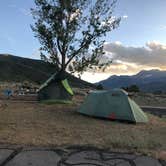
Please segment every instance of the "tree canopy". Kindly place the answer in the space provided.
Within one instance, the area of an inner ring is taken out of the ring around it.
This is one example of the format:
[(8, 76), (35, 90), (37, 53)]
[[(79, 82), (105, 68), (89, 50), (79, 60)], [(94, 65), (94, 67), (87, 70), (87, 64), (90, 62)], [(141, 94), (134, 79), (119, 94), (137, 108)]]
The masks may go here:
[(32, 9), (32, 13), (35, 21), (34, 25), (31, 26), (33, 30), (41, 45), (40, 52), (41, 50), (41, 57), (45, 60), (55, 64), (59, 69), (61, 71), (69, 70), (71, 72), (78, 71), (76, 72), (81, 72), (85, 71), (90, 68), (96, 67), (100, 68), (104, 67), (110, 63), (109, 61), (102, 63), (100, 61), (104, 55), (103, 46), (106, 37), (113, 29), (117, 28), (120, 22), (120, 18), (116, 18), (113, 14), (113, 11), (117, 0), (35, 0), (35, 8)]

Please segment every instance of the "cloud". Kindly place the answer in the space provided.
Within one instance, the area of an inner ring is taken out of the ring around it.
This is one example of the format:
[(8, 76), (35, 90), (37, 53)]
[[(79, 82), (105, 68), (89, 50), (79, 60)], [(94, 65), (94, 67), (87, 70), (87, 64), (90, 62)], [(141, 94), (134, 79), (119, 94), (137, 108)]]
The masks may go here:
[(166, 25), (161, 25), (159, 29), (162, 30), (166, 30)]
[[(117, 41), (113, 43), (104, 42), (104, 49), (106, 53), (102, 58), (100, 63), (104, 63), (110, 60), (113, 60), (112, 64), (103, 72), (104, 71), (97, 69), (99, 70), (92, 71), (90, 70), (84, 74), (82, 78), (91, 82), (96, 82), (105, 79), (109, 76), (114, 75), (132, 75), (137, 73), (141, 71), (142, 70), (148, 70), (155, 69), (166, 70), (166, 45), (156, 41), (151, 41), (146, 43), (145, 46), (141, 47), (126, 46), (119, 41)], [(91, 73), (95, 72), (95, 74)]]
[(21, 7), (19, 8), (16, 4), (12, 3), (14, 4), (9, 4), (8, 7), (11, 8), (15, 9), (19, 12), (26, 16), (32, 16), (30, 9), (26, 8), (28, 9)]
[(23, 8), (19, 8), (19, 10), (23, 15), (27, 16), (31, 16), (32, 15), (30, 10), (28, 9)]
[[(104, 56), (101, 60), (101, 63), (109, 62), (107, 61), (111, 60), (113, 61), (111, 65), (104, 71), (104, 73), (108, 73), (111, 75), (115, 75), (113, 74), (120, 75), (130, 75), (138, 73), (141, 70), (148, 70), (155, 69), (166, 70), (166, 45), (156, 41), (151, 41), (146, 43), (144, 47), (139, 47), (127, 46), (123, 45), (120, 41), (115, 41), (117, 42), (111, 43), (106, 42), (104, 45), (104, 49), (106, 54)], [(98, 70), (94, 72), (103, 73), (103, 71), (102, 70)]]
[(115, 60), (107, 69), (105, 73), (109, 73), (111, 75), (132, 75), (137, 73), (142, 70), (161, 69), (159, 70), (163, 69), (164, 71), (164, 68), (158, 67), (153, 67), (145, 65), (138, 65), (134, 63), (130, 63), (117, 60), (117, 61)]
[(123, 15), (122, 18), (127, 19), (128, 17), (128, 15)]
[[(102, 80), (107, 79), (109, 76), (110, 78), (110, 73), (98, 73), (94, 72), (96, 73), (92, 72), (84, 72), (82, 76), (81, 74), (81, 79), (85, 80), (92, 83), (98, 82)], [(77, 76), (76, 74), (75, 76)]]
[(162, 43), (155, 41), (151, 41), (153, 42), (147, 42), (146, 45), (148, 47), (152, 50), (166, 50), (166, 44), (160, 44)]
[(151, 41), (146, 43), (146, 46), (142, 47), (138, 47), (126, 46), (122, 44), (116, 43), (109, 43), (105, 44), (104, 48), (107, 54), (109, 53), (111, 59), (113, 59), (116, 61), (118, 60), (124, 63), (124, 62), (128, 63), (132, 63), (136, 65), (140, 65), (150, 67), (159, 67), (166, 66), (166, 45), (155, 41)]
[(119, 41), (118, 41), (113, 42), (117, 45), (121, 45), (123, 44)]

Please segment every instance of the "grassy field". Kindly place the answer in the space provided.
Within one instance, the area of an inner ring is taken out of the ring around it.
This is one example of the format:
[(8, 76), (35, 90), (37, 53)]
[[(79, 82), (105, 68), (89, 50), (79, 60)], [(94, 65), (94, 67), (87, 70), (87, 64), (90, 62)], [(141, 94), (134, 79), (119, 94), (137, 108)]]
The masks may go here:
[[(81, 115), (75, 111), (80, 106), (75, 104), (65, 105), (62, 104), (50, 105), (35, 103), (25, 103), (21, 102), (15, 103), (4, 101), (0, 103), (0, 144), (12, 144), (27, 145), (44, 146), (48, 146), (83, 145), (87, 145), (96, 146), (102, 148), (108, 148), (114, 150), (122, 150), (135, 152), (139, 152), (152, 155), (160, 158), (162, 156), (159, 154), (165, 154), (166, 150), (166, 123), (165, 119), (161, 119), (152, 115), (148, 115), (150, 121), (146, 124), (131, 124), (119, 122), (93, 118)], [(79, 100), (78, 96), (76, 100)]]
[(132, 97), (139, 105), (146, 106), (144, 105), (148, 106), (161, 107), (166, 107), (166, 94), (158, 95), (151, 94), (145, 93), (137, 93), (132, 96)]

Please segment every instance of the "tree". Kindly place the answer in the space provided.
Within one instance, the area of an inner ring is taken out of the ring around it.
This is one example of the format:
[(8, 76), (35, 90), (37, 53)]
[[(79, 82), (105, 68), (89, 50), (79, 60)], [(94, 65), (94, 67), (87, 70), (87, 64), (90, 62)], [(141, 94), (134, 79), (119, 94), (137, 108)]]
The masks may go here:
[(105, 36), (109, 34), (113, 29), (117, 28), (120, 22), (120, 18), (116, 18), (113, 15), (113, 10), (117, 1), (115, 0), (54, 0), (35, 0), (35, 7), (32, 11), (35, 23), (32, 28), (41, 45), (40, 52), (41, 50), (41, 57), (46, 61), (50, 62), (54, 64), (58, 67), (61, 76), (66, 70), (66, 69), (72, 73), (76, 71), (80, 74), (90, 68), (94, 68), (105, 69), (106, 66), (110, 64), (111, 61), (101, 63), (101, 60), (104, 54), (103, 47)]
[(131, 85), (128, 87), (123, 87), (121, 88), (129, 92), (140, 92), (140, 90), (138, 86), (136, 85)]

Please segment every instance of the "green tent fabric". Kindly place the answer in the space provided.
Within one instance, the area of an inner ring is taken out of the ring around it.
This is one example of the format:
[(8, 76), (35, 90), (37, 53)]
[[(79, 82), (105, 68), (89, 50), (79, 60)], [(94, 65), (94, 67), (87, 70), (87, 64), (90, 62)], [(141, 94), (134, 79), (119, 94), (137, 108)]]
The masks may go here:
[(74, 94), (69, 84), (68, 83), (67, 79), (63, 80), (62, 79), (62, 84), (67, 91), (67, 92), (73, 96)]
[(48, 86), (49, 83), (55, 78), (56, 74), (57, 73), (54, 74), (47, 80), (40, 86), (38, 91), (39, 91)]
[(38, 91), (38, 100), (42, 101), (47, 100), (71, 100), (73, 95), (73, 92), (67, 80), (68, 79), (60, 80), (58, 75), (56, 74), (58, 73), (56, 73), (52, 75), (45, 83), (41, 85)]
[(145, 123), (148, 122), (148, 119), (146, 115), (141, 109), (133, 100), (129, 98), (126, 92), (120, 89), (113, 89), (115, 90), (111, 90), (105, 91), (107, 90), (99, 91), (94, 91), (89, 94), (82, 105), (81, 106), (77, 111), (83, 114), (89, 115), (90, 116), (101, 117), (110, 119), (114, 120), (115, 119), (119, 120), (123, 120), (135, 122), (141, 122)]

